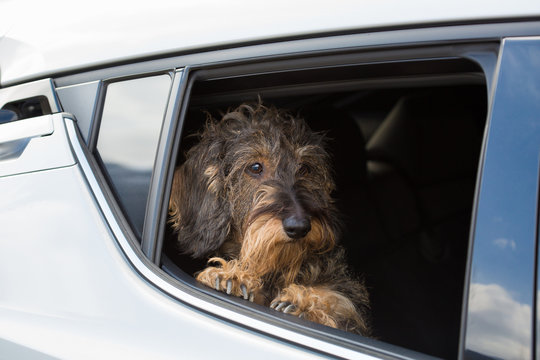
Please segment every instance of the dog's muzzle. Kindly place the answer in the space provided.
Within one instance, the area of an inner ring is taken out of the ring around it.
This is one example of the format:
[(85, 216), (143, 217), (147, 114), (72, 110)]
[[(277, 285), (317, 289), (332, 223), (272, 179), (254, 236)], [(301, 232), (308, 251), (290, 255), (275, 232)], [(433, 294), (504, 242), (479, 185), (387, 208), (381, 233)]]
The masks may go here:
[(302, 217), (293, 215), (285, 218), (282, 221), (283, 228), (286, 234), (292, 239), (299, 239), (304, 237), (308, 234), (311, 229), (311, 223), (308, 217)]

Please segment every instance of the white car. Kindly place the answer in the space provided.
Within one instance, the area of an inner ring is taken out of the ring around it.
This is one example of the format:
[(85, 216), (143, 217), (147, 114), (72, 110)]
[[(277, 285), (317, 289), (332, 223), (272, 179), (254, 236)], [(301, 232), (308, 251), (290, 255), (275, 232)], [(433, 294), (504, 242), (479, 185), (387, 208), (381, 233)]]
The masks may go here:
[[(161, 1), (146, 3), (0, 0), (0, 359), (213, 358), (304, 359), (308, 358), (401, 359), (445, 358), (474, 359), (530, 359), (539, 357), (537, 279), (540, 129), (540, 1), (457, 1), (449, 3), (390, 0), (325, 2)], [(370, 292), (372, 339), (314, 323), (207, 288), (192, 278), (205, 262), (181, 255), (167, 222), (172, 176), (207, 116), (260, 97), (265, 102), (300, 113), (313, 129), (328, 132), (337, 184), (335, 196), (345, 227), (341, 238), (351, 270), (363, 278)]]

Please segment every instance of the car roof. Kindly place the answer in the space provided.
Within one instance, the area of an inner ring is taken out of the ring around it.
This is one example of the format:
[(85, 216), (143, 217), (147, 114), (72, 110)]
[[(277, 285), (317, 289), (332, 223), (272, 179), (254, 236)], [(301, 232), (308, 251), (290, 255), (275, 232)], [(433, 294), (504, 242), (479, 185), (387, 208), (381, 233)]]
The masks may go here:
[(139, 58), (193, 51), (197, 49), (217, 48), (233, 44), (322, 33), (329, 33), (421, 24), (446, 23), (540, 16), (540, 0), (495, 1), (491, 0), (457, 0), (449, 2), (426, 0), (342, 0), (335, 2), (316, 0), (276, 0), (270, 1), (248, 0), (202, 0), (190, 1), (168, 0), (153, 0), (149, 2), (128, 2), (109, 0), (96, 0), (83, 2), (67, 0), (0, 0), (0, 85), (4, 86), (32, 79)]

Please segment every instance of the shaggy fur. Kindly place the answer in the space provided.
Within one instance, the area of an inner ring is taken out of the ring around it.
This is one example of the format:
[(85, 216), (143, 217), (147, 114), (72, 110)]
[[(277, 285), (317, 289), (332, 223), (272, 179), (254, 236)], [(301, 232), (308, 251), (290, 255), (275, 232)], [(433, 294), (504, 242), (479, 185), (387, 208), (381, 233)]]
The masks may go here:
[(265, 107), (259, 103), (251, 105), (245, 104), (225, 114), (220, 121), (209, 119), (198, 143), (188, 152), (186, 161), (175, 172), (170, 203), (170, 221), (175, 232), (181, 249), (195, 258), (209, 258), (209, 266), (196, 275), (197, 280), (213, 288), (322, 324), (366, 335), (370, 334), (366, 319), (368, 296), (363, 284), (349, 277), (342, 250), (336, 244), (338, 235), (339, 221), (331, 196), (334, 189), (329, 157), (324, 147), (324, 137), (320, 134), (312, 132), (303, 120), (272, 107)]

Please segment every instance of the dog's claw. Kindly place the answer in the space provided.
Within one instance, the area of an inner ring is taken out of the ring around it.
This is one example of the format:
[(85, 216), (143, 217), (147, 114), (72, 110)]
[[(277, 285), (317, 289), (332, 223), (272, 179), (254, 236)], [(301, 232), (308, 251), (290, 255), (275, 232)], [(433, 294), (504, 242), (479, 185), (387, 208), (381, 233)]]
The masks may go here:
[[(214, 288), (215, 290), (224, 292), (228, 295), (232, 295), (233, 291), (234, 280), (230, 279), (226, 280), (224, 287), (221, 282), (222, 280), (220, 276), (216, 276), (214, 282)], [(249, 301), (254, 302), (254, 293), (249, 291), (245, 284), (240, 284), (241, 295), (240, 296), (244, 299)]]
[[(274, 310), (283, 312), (284, 313), (291, 313), (297, 310), (297, 306), (294, 304), (290, 302), (286, 301), (282, 301), (276, 300), (278, 301), (275, 301), (270, 304), (270, 308), (274, 309)], [(303, 313), (299, 314), (302, 315)]]
[(295, 309), (296, 311), (296, 306), (294, 304), (290, 304), (282, 311), (285, 313), (289, 313), (294, 311)]
[(245, 285), (243, 284), (240, 286), (243, 296), (244, 299), (247, 300), (249, 296), (248, 295), (247, 289)]
[(290, 303), (288, 302), (280, 302), (275, 309), (277, 311), (281, 311), (281, 309), (286, 307), (290, 305)]

